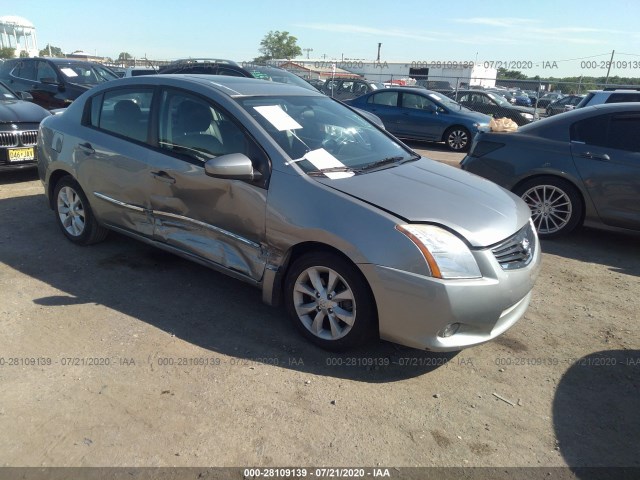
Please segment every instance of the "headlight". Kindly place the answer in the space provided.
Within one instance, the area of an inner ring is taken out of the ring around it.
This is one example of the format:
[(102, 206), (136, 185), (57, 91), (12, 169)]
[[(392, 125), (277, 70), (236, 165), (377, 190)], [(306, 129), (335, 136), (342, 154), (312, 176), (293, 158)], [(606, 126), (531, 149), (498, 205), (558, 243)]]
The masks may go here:
[(521, 115), (525, 118), (529, 120), (533, 120), (534, 116), (532, 114), (528, 113), (521, 113)]
[(396, 229), (405, 235), (416, 245), (423, 255), (431, 271), (433, 277), (445, 279), (464, 279), (481, 277), (481, 272), (470, 250), (461, 239), (444, 229), (430, 225), (414, 225), (396, 225)]

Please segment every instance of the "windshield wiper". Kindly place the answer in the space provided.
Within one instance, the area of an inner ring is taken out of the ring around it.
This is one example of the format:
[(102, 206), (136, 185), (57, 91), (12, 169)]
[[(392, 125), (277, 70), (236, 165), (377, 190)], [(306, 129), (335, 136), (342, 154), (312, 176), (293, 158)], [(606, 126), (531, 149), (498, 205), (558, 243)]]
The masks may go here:
[(315, 170), (308, 171), (307, 174), (313, 176), (317, 176), (322, 175), (326, 173), (337, 172), (349, 172), (354, 170), (353, 168), (345, 166), (335, 166), (337, 167), (333, 167)]
[(378, 161), (373, 162), (362, 167), (356, 170), (358, 172), (362, 172), (367, 171), (388, 165), (397, 163), (399, 165), (410, 161), (414, 161), (419, 159), (421, 157), (416, 155), (408, 158), (401, 156), (388, 157)]

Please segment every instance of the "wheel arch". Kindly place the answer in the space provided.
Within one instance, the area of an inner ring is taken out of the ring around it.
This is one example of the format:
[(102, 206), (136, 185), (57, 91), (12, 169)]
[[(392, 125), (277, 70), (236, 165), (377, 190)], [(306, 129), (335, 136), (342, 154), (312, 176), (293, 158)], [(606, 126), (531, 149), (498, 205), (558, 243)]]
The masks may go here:
[(271, 289), (271, 296), (268, 302), (272, 305), (281, 305), (284, 293), (284, 284), (291, 265), (299, 258), (308, 253), (327, 252), (335, 255), (343, 259), (352, 265), (361, 276), (373, 302), (373, 306), (376, 313), (376, 328), (378, 328), (378, 309), (375, 296), (371, 287), (364, 273), (357, 264), (348, 256), (338, 249), (325, 243), (313, 241), (304, 241), (290, 247), (283, 257), (283, 261), (274, 277)]
[(54, 210), (55, 206), (55, 202), (54, 193), (56, 186), (61, 179), (66, 176), (74, 177), (70, 172), (62, 169), (57, 169), (50, 174), (47, 185), (47, 189), (46, 193), (50, 209)]

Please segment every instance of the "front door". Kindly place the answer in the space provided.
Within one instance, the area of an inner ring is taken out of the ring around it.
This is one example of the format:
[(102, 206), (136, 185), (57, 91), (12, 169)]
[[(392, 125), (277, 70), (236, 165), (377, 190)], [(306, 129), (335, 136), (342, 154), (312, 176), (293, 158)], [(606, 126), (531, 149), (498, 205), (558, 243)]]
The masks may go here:
[(597, 116), (577, 122), (571, 127), (571, 149), (574, 162), (585, 184), (601, 220), (606, 224), (617, 227), (635, 229), (640, 229), (640, 150), (640, 110), (636, 112), (622, 113)]
[[(159, 151), (152, 153), (152, 184), (150, 202), (155, 222), (154, 238), (158, 241), (201, 258), (256, 281), (262, 278), (266, 261), (261, 248), (264, 240), (267, 193), (265, 178), (268, 174), (268, 160), (265, 153), (229, 114), (207, 100), (183, 91), (167, 89), (162, 92), (159, 113)], [(209, 158), (230, 153), (243, 153), (253, 160), (255, 168), (261, 171), (264, 176), (259, 183), (208, 177), (205, 173), (204, 164)]]

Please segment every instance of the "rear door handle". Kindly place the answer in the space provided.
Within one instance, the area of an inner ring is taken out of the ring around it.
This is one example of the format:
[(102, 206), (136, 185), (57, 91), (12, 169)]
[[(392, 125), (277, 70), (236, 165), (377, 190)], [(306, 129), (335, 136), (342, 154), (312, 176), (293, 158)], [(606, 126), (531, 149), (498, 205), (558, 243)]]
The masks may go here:
[(154, 178), (155, 179), (165, 183), (171, 184), (175, 184), (176, 182), (175, 178), (170, 176), (169, 174), (164, 171), (159, 171), (157, 172), (151, 172), (151, 174)]
[(78, 147), (86, 154), (94, 154), (95, 152), (95, 150), (90, 143), (86, 142), (84, 143), (78, 144)]
[(608, 154), (599, 154), (588, 152), (584, 152), (580, 154), (581, 157), (591, 159), (605, 161), (610, 161), (610, 158)]

